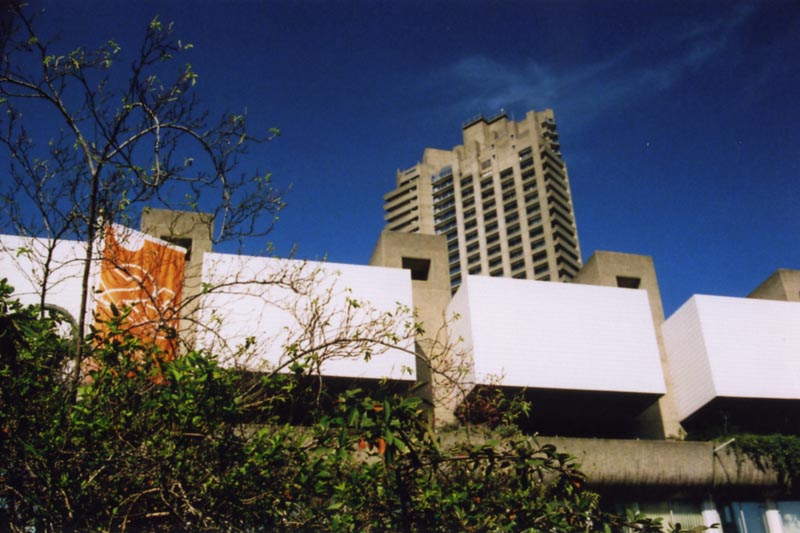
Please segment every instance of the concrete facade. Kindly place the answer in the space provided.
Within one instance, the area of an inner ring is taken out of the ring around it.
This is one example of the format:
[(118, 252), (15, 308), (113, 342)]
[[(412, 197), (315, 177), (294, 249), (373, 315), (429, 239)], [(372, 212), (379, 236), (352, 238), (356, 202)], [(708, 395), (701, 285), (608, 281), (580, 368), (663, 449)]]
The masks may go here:
[(463, 144), (448, 150), (426, 148), (419, 164), (397, 173), (396, 188), (384, 195), (386, 230), (402, 232), (445, 235), (447, 244), (450, 285), (455, 290), (467, 274), (481, 274), (528, 279), (565, 281), (572, 278), (581, 267), (581, 256), (566, 166), (563, 160), (552, 110), (529, 111), (524, 119), (514, 122), (504, 113), (491, 118), (478, 117), (463, 125)]
[[(652, 320), (654, 325), (662, 366), (665, 370), (665, 377), (668, 389), (671, 388), (670, 375), (666, 370), (668, 364), (661, 327), (664, 322), (664, 313), (656, 271), (652, 257), (643, 255), (604, 251), (596, 251), (573, 279), (574, 283), (624, 288), (645, 291), (648, 298)], [(649, 438), (680, 437), (683, 431), (678, 417), (669, 397), (663, 397), (639, 417), (640, 426), (639, 431), (642, 436)]]
[[(192, 238), (193, 261), (201, 261), (200, 275), (193, 274), (198, 291), (197, 323), (209, 326), (194, 333), (195, 344), (251, 371), (287, 371), (291, 355), (300, 353), (324, 378), (359, 385), (384, 379), (406, 387), (416, 384), (434, 407), (438, 426), (451, 422), (458, 403), (484, 385), (525, 394), (533, 406), (529, 429), (548, 436), (539, 439), (577, 457), (592, 486), (611, 500), (689, 527), (722, 523), (724, 531), (778, 533), (800, 532), (800, 503), (770, 468), (759, 467), (720, 443), (683, 441), (679, 438), (701, 436), (721, 422), (746, 431), (796, 433), (800, 423), (800, 302), (791, 300), (800, 271), (780, 270), (746, 298), (694, 296), (665, 322), (655, 269), (651, 257), (597, 251), (569, 284), (466, 274), (452, 297), (447, 236), (383, 231), (367, 266), (320, 263), (213, 253), (210, 246), (195, 246), (212, 221), (201, 217), (185, 227), (169, 213), (155, 213), (144, 226), (161, 239), (169, 226), (178, 238)], [(37, 304), (43, 283), (39, 262), (49, 247), (35, 239), (0, 235), (0, 265), (24, 302)], [(53, 248), (55, 270), (47, 285), (47, 301), (77, 312), (83, 244), (65, 240)], [(414, 309), (416, 318), (391, 324), (383, 349), (362, 341), (367, 326), (389, 316), (411, 317), (398, 309)], [(444, 386), (454, 378), (459, 381), (453, 391)]]
[(795, 302), (800, 302), (800, 271), (796, 270), (783, 269), (779, 269), (747, 296), (750, 298), (765, 299)]

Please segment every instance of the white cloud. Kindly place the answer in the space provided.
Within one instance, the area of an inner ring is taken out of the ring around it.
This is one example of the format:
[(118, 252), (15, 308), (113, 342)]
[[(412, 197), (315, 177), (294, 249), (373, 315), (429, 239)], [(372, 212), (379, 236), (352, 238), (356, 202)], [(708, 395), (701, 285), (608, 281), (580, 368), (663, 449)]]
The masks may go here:
[(643, 93), (666, 90), (706, 65), (725, 51), (730, 39), (752, 12), (752, 8), (746, 5), (733, 10), (729, 16), (702, 22), (695, 22), (680, 32), (652, 31), (649, 38), (616, 52), (602, 61), (561, 67), (534, 59), (521, 63), (511, 64), (487, 55), (474, 55), (462, 58), (444, 70), (434, 81), (439, 86), (455, 88), (455, 94), (450, 94), (453, 108), (465, 116), (478, 110), (489, 112), (503, 108), (557, 107), (560, 115), (582, 114), (584, 121)]

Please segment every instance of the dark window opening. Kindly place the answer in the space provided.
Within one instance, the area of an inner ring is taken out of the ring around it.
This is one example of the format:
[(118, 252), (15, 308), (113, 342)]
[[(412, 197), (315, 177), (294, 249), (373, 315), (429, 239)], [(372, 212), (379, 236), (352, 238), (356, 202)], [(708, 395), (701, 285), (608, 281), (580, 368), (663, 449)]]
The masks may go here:
[(429, 276), (430, 264), (430, 259), (412, 258), (402, 257), (402, 268), (407, 269), (411, 271), (411, 279), (414, 280), (427, 281)]
[(623, 288), (638, 289), (641, 283), (641, 279), (633, 277), (618, 276), (616, 277), (617, 287)]
[(187, 251), (185, 258), (187, 262), (191, 260), (192, 244), (192, 239), (183, 237), (176, 237), (167, 235), (165, 236), (161, 236), (161, 240), (163, 240), (171, 244), (179, 246), (185, 248)]

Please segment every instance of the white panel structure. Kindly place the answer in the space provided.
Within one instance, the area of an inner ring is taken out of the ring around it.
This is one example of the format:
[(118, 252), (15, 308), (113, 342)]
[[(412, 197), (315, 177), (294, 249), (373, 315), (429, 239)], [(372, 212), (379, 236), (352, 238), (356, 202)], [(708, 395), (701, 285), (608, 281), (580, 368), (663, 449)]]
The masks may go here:
[(323, 375), (360, 378), (414, 380), (416, 375), (413, 336), (406, 310), (412, 309), (412, 286), (409, 270), (208, 253), (204, 255), (203, 280), (208, 292), (202, 296), (200, 323), (209, 327), (198, 331), (199, 346), (219, 355), (225, 362), (256, 370), (289, 370), (290, 360), (299, 358), (313, 363)]
[(77, 320), (80, 311), (81, 291), (81, 280), (84, 262), (85, 246), (82, 242), (70, 240), (57, 240), (47, 269), (47, 247), (42, 239), (7, 235), (0, 235), (0, 278), (7, 278), (10, 285), (15, 288), (14, 297), (27, 305), (40, 303), (40, 298), (45, 281), (45, 274), (48, 269), (46, 285), (46, 303), (56, 305), (66, 310)]
[(474, 383), (517, 387), (664, 394), (665, 386), (655, 332), (646, 291), (606, 287), (475, 276), (469, 276), (449, 305), (448, 312), (460, 315), (453, 327), (455, 336), (462, 339), (465, 352), (471, 353), (474, 363)]
[(665, 322), (662, 329), (675, 402), (679, 417), (683, 420), (716, 397), (737, 398), (800, 399), (800, 303), (754, 299), (695, 295)]

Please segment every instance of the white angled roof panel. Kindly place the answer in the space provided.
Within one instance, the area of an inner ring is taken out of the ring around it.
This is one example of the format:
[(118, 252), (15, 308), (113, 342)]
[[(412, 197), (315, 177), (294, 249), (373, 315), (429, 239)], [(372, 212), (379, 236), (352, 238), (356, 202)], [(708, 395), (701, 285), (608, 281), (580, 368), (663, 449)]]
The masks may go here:
[(0, 278), (7, 278), (9, 284), (15, 288), (14, 297), (26, 304), (39, 304), (46, 279), (46, 303), (56, 305), (66, 310), (77, 320), (80, 314), (81, 292), (81, 282), (85, 257), (85, 243), (72, 240), (58, 240), (52, 247), (51, 254), (48, 265), (48, 243), (44, 239), (7, 235), (0, 235)]
[(465, 351), (473, 355), (475, 383), (532, 388), (663, 394), (665, 387), (656, 337), (646, 291), (640, 290), (479, 276), (468, 276), (451, 303), (448, 311), (461, 317), (454, 324), (454, 334), (462, 340)]
[[(219, 355), (229, 362), (255, 370), (288, 369), (288, 361), (299, 353), (310, 362), (319, 362), (322, 375), (361, 378), (414, 380), (415, 376), (414, 338), (405, 331), (407, 325), (398, 309), (412, 309), (412, 288), (409, 270), (208, 253), (204, 256), (203, 282), (209, 291), (201, 300), (201, 324), (212, 326), (198, 334), (199, 345)], [(239, 350), (247, 344), (245, 352)]]
[(715, 398), (800, 399), (800, 303), (756, 299), (695, 295), (667, 320), (662, 328), (675, 402), (680, 418), (684, 419)]

